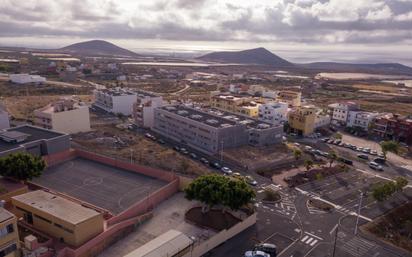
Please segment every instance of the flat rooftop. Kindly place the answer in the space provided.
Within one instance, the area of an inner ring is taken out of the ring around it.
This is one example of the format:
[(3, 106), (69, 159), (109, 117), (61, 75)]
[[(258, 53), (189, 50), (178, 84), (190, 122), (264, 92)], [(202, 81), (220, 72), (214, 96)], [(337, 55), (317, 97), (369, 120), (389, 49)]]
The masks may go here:
[(114, 89), (101, 89), (96, 91), (108, 95), (117, 96), (134, 95), (138, 94), (137, 93), (130, 90), (122, 89), (118, 90)]
[(13, 218), (14, 216), (14, 215), (2, 207), (0, 207), (0, 222), (3, 222)]
[(54, 191), (60, 192), (103, 209), (107, 210), (113, 214), (117, 214), (127, 209), (131, 206), (167, 184), (166, 182), (150, 177), (89, 160), (81, 158), (77, 158), (46, 169), (41, 177), (33, 179), (34, 183), (50, 189)]
[(138, 96), (147, 96), (152, 97), (156, 97), (159, 95), (153, 94), (155, 93), (139, 90), (135, 90), (135, 92), (136, 92)]
[(229, 127), (237, 125), (238, 124), (234, 121), (228, 120), (218, 116), (216, 116), (210, 113), (205, 112), (200, 109), (196, 109), (187, 107), (183, 105), (179, 105), (175, 106), (168, 106), (162, 107), (160, 108), (169, 112), (195, 121), (200, 122), (213, 127), (220, 128)]
[(100, 215), (100, 213), (92, 209), (88, 208), (59, 196), (40, 190), (36, 190), (38, 191), (33, 191), (20, 195), (12, 197), (12, 199), (36, 209), (41, 212), (47, 213), (55, 217), (75, 225), (94, 217)]
[(16, 127), (5, 130), (3, 131), (14, 132), (19, 132), (18, 134), (22, 133), (28, 135), (28, 137), (22, 142), (12, 143), (14, 142), (4, 142), (6, 141), (0, 139), (0, 153), (4, 151), (7, 151), (12, 149), (17, 148), (21, 145), (32, 142), (45, 139), (50, 139), (58, 137), (65, 135), (65, 134), (41, 128), (28, 125), (24, 125), (22, 126)]

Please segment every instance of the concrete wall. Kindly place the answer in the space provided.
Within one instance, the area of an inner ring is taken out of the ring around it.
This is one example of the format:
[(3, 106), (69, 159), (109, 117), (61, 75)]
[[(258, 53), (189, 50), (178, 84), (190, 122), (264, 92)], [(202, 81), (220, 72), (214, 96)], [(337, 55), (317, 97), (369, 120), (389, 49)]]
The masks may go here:
[(238, 223), (232, 227), (227, 230), (222, 230), (217, 234), (207, 240), (194, 245), (192, 252), (185, 255), (184, 257), (199, 257), (205, 254), (214, 248), (230, 239), (256, 223), (257, 213), (255, 213)]
[(52, 113), (52, 129), (56, 131), (71, 134), (81, 132), (85, 132), (90, 131), (90, 121), (89, 108), (86, 106), (81, 106), (79, 108), (67, 111), (59, 112)]
[(122, 113), (124, 115), (128, 116), (132, 114), (132, 109), (133, 105), (136, 101), (137, 100), (136, 95), (127, 95), (123, 96), (117, 96), (113, 97), (113, 107), (112, 112), (116, 114), (118, 113)]

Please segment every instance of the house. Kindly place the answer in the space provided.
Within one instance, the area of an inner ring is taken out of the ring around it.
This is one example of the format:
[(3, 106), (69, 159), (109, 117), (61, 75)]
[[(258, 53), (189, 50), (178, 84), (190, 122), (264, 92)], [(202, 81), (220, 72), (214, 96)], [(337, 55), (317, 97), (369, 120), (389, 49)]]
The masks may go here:
[(12, 83), (21, 84), (26, 84), (30, 83), (41, 84), (45, 82), (46, 82), (46, 78), (38, 75), (24, 74), (10, 74), (9, 76), (10, 80)]
[(288, 123), (292, 132), (297, 134), (299, 135), (306, 136), (313, 133), (315, 129), (316, 112), (316, 108), (315, 108), (311, 106), (301, 106), (303, 107), (298, 107), (289, 112)]
[(379, 113), (360, 111), (350, 111), (348, 115), (346, 127), (359, 129), (365, 132), (367, 132), (371, 123), (375, 118), (379, 116)]
[(344, 126), (347, 124), (348, 116), (350, 111), (359, 111), (360, 109), (359, 105), (354, 102), (344, 102), (340, 103), (335, 103), (328, 106), (331, 111), (332, 115), (331, 122), (334, 125), (339, 125)]
[(331, 121), (331, 117), (321, 109), (318, 109), (316, 112), (315, 122), (314, 127), (316, 129), (324, 127), (326, 127), (330, 126)]
[(104, 221), (102, 213), (96, 211), (64, 198), (42, 190), (39, 190), (12, 197), (12, 203), (15, 208), (15, 212), (19, 217), (23, 217), (24, 222), (42, 232), (57, 238), (61, 241), (75, 247), (78, 247), (102, 232), (104, 228)]
[(280, 91), (278, 92), (277, 101), (286, 103), (290, 106), (288, 107), (297, 107), (301, 106), (301, 92), (291, 91), (287, 91)]
[(99, 108), (105, 111), (116, 114), (120, 114), (128, 116), (132, 114), (133, 105), (137, 100), (137, 93), (128, 89), (117, 88), (113, 89), (98, 89), (94, 91), (94, 95), (95, 99), (94, 106)]
[(78, 102), (72, 99), (61, 99), (61, 100), (42, 108), (34, 111), (34, 125), (47, 129), (52, 129), (52, 130), (64, 133), (71, 134), (90, 131), (90, 120), (89, 107), (82, 103), (83, 102)]
[(18, 234), (17, 221), (16, 216), (10, 212), (6, 210), (3, 206), (0, 206), (0, 256), (13, 257), (17, 257), (21, 256), (20, 251), (20, 242)]
[(164, 106), (165, 104), (162, 97), (148, 92), (141, 91), (137, 91), (137, 101), (133, 105), (133, 113), (134, 123), (138, 126), (146, 128), (152, 128), (154, 125), (154, 109), (160, 107)]
[(405, 143), (405, 144), (412, 145), (412, 118), (408, 117), (404, 117), (396, 114), (384, 114), (386, 115), (381, 115), (373, 119), (372, 126), (371, 124), (372, 133), (376, 136), (383, 139), (388, 140), (393, 140)]
[(256, 102), (252, 97), (240, 97), (229, 95), (224, 95), (218, 94), (220, 95), (215, 95), (211, 96), (210, 105), (211, 107), (230, 112), (237, 114), (245, 115), (251, 117), (258, 117), (260, 103)]
[(278, 125), (286, 121), (287, 121), (288, 104), (279, 102), (267, 102), (269, 103), (264, 103), (259, 106), (258, 109), (259, 114), (258, 119), (261, 121), (269, 123), (274, 125)]

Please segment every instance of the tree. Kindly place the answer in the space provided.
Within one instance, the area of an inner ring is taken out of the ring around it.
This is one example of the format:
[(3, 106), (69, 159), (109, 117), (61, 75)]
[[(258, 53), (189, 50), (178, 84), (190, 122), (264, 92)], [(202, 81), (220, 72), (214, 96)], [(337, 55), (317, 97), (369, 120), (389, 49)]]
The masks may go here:
[(397, 191), (402, 191), (404, 187), (408, 185), (408, 180), (403, 177), (397, 177), (395, 180), (396, 187)]
[(331, 151), (329, 154), (329, 162), (330, 166), (328, 167), (332, 167), (333, 164), (336, 159), (337, 161), (337, 156), (335, 152)]
[(395, 182), (391, 181), (383, 183), (381, 183), (377, 185), (373, 188), (373, 196), (377, 201), (381, 201), (385, 200), (391, 196), (395, 193), (402, 190), (408, 183), (406, 179), (402, 177), (395, 178)]
[(339, 133), (335, 133), (333, 137), (336, 139), (340, 139), (341, 141), (342, 137), (342, 134), (338, 132)]
[(392, 152), (396, 154), (398, 153), (399, 149), (399, 144), (395, 141), (384, 141), (380, 143), (381, 148), (384, 155), (385, 160), (386, 158), (387, 151), (388, 152)]
[(15, 153), (9, 155), (5, 157), (0, 158), (0, 175), (13, 178), (19, 180), (30, 180), (41, 175), (46, 166), (45, 162), (41, 157), (32, 155), (27, 153)]
[(314, 164), (312, 160), (306, 159), (308, 160), (305, 160), (304, 164), (307, 171), (308, 171), (312, 168)]
[(192, 181), (185, 190), (185, 197), (189, 200), (198, 200), (203, 204), (202, 211), (204, 213), (211, 209), (213, 206), (220, 205), (227, 207), (233, 210), (237, 210), (244, 205), (250, 202), (255, 196), (253, 189), (243, 180), (235, 180), (228, 177), (216, 174), (210, 174), (201, 176)]
[(293, 153), (296, 161), (300, 159), (302, 155), (302, 153), (300, 149), (295, 149)]

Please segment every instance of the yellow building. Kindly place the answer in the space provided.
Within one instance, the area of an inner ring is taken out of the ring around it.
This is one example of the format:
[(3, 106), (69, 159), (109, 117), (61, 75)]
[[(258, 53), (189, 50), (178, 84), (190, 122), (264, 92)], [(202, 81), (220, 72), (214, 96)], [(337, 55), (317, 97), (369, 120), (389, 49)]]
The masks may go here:
[(301, 105), (301, 92), (289, 91), (280, 91), (278, 94), (277, 100), (280, 102), (284, 102), (288, 104), (291, 107), (300, 107)]
[(25, 222), (37, 229), (51, 236), (58, 238), (62, 241), (72, 246), (77, 247), (83, 244), (103, 231), (103, 224), (104, 222), (102, 214), (94, 210), (68, 200), (62, 197), (40, 190), (12, 197), (12, 204), (15, 206), (17, 215), (23, 217)]
[(0, 206), (0, 256), (9, 257), (16, 257), (20, 256), (20, 249), (16, 217), (11, 213)]
[(310, 134), (314, 132), (315, 126), (316, 112), (315, 108), (307, 106), (303, 106), (305, 107), (299, 107), (293, 110), (289, 113), (288, 122), (292, 132), (305, 136)]
[(248, 116), (253, 117), (258, 117), (259, 107), (260, 104), (254, 101), (253, 102), (253, 98), (247, 97), (238, 97), (230, 95), (216, 95), (211, 97), (210, 103), (211, 107), (234, 113)]

